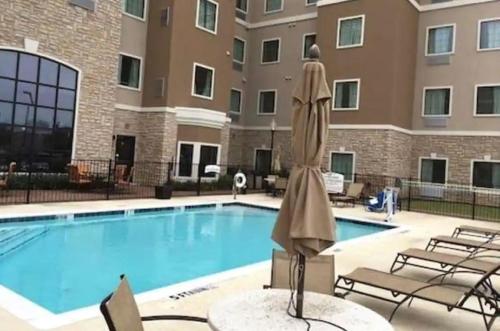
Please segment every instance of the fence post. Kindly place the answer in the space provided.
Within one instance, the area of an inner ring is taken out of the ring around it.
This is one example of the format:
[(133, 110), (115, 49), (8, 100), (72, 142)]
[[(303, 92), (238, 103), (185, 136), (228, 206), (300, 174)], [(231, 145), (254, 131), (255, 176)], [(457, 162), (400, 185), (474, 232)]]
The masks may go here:
[(110, 198), (110, 190), (111, 184), (112, 166), (112, 159), (109, 159), (108, 166), (108, 174), (106, 190), (106, 200), (109, 200)]
[(197, 196), (200, 196), (201, 194), (201, 174), (200, 165), (198, 165), (198, 169), (197, 174), (198, 172), (197, 185)]
[(28, 176), (27, 191), (26, 200), (26, 204), (30, 204), (31, 196), (30, 198), (31, 193), (31, 189), (32, 173), (32, 162), (30, 161)]
[(412, 186), (412, 179), (410, 176), (409, 180), (408, 191), (408, 198), (407, 211), (411, 211), (411, 202)]
[(472, 218), (474, 221), (476, 214), (475, 216), (476, 212), (476, 192), (477, 191), (473, 190), (473, 194), (472, 209)]

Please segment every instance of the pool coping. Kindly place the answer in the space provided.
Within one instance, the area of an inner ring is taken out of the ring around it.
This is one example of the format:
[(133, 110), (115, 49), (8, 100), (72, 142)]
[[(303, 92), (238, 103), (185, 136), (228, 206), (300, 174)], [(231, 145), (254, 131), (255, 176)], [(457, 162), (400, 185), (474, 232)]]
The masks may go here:
[[(59, 212), (33, 213), (18, 214), (0, 218), (0, 229), (8, 224), (31, 223), (35, 224), (39, 222), (54, 221), (67, 222), (90, 217), (114, 215), (128, 217), (133, 215), (164, 211), (182, 211), (194, 208), (220, 208), (226, 206), (243, 206), (274, 211), (279, 211), (278, 207), (272, 207), (252, 202), (244, 202), (227, 199), (219, 199), (216, 202), (182, 203), (171, 206), (143, 208), (108, 208), (102, 211), (88, 212), (76, 212), (72, 213), (65, 210)], [(0, 284), (0, 307), (33, 326), (39, 329), (46, 330), (69, 325), (83, 320), (100, 316), (99, 305), (94, 305), (56, 314)], [(224, 281), (242, 276), (271, 267), (271, 259), (260, 262), (200, 277), (187, 281), (151, 290), (134, 295), (138, 304), (164, 299), (168, 299), (176, 294), (203, 289), (209, 290), (217, 287), (216, 284)], [(351, 222), (374, 225), (386, 228), (386, 230), (337, 243), (322, 253), (322, 255), (331, 255), (347, 246), (374, 239), (410, 231), (407, 226), (391, 223), (377, 221), (336, 213), (335, 217)]]

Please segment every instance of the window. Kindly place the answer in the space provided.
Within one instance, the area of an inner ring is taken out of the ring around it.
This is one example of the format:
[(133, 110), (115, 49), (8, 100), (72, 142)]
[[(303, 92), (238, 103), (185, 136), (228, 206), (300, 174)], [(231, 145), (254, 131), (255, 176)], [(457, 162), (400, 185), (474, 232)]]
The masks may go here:
[(214, 178), (218, 176), (213, 173), (205, 174), (205, 167), (208, 165), (217, 165), (219, 162), (219, 155), (220, 145), (208, 144), (209, 143), (187, 142), (179, 142), (177, 172), (177, 176), (181, 177), (194, 179), (198, 177), (198, 173), (204, 178)]
[(314, 5), (319, 1), (317, 0), (306, 0), (306, 6), (313, 5)]
[(242, 12), (247, 13), (248, 7), (248, 0), (236, 0), (236, 9)]
[(472, 182), (473, 186), (477, 187), (488, 188), (500, 189), (500, 161), (495, 162), (489, 161), (473, 161), (473, 175)]
[(199, 64), (195, 63), (193, 71), (193, 80), (192, 95), (198, 97), (209, 99), (213, 99), (213, 92), (214, 78), (215, 72), (213, 68)]
[(276, 94), (277, 94), (276, 90), (268, 90), (266, 91), (259, 91), (258, 102), (259, 106), (258, 110), (258, 114), (264, 115), (269, 114), (275, 114), (276, 112), (276, 103), (277, 99)]
[(230, 112), (237, 113), (241, 113), (242, 96), (242, 92), (239, 90), (235, 89), (231, 89), (230, 102)]
[(265, 13), (269, 13), (276, 12), (283, 10), (283, 0), (265, 0)]
[(338, 22), (337, 41), (337, 48), (346, 48), (362, 46), (364, 41), (364, 25), (365, 15), (350, 17), (344, 18), (340, 18)]
[(256, 149), (255, 154), (255, 173), (258, 175), (265, 175), (270, 173), (271, 169), (272, 158), (272, 154), (271, 150), (267, 149)]
[(316, 34), (314, 33), (310, 33), (312, 34), (308, 34), (304, 35), (303, 40), (303, 46), (302, 59), (309, 59), (309, 51), (312, 45), (314, 45), (316, 42)]
[(78, 87), (78, 71), (51, 59), (19, 51), (0, 50), (0, 160), (14, 161), (18, 163), (18, 168), (23, 171), (28, 170), (30, 157), (38, 168), (64, 172), (66, 164), (71, 161), (74, 121), (77, 104), (76, 102)]
[(262, 50), (261, 63), (263, 64), (278, 63), (280, 60), (280, 40), (279, 38), (277, 39), (263, 40), (262, 43)]
[(331, 172), (332, 172), (344, 175), (344, 181), (354, 181), (355, 165), (355, 154), (352, 152), (331, 152), (330, 167)]
[(333, 89), (334, 91), (333, 110), (347, 111), (350, 110), (359, 110), (360, 88), (360, 79), (353, 79), (351, 80), (338, 80), (334, 81), (334, 85)]
[(478, 50), (500, 50), (500, 18), (493, 19), (483, 20), (479, 22), (479, 31)]
[(145, 18), (145, 0), (124, 0), (123, 4), (124, 8), (123, 9), (125, 13), (138, 18), (143, 19)]
[(436, 159), (420, 158), (420, 181), (427, 183), (445, 184), (447, 180), (447, 159)]
[(451, 101), (452, 87), (444, 87), (442, 88), (424, 88), (423, 116), (451, 116)]
[(233, 51), (233, 61), (242, 64), (244, 64), (245, 60), (245, 58), (246, 42), (242, 39), (238, 38), (234, 38)]
[(500, 116), (500, 84), (496, 85), (480, 85), (476, 86), (476, 98), (475, 115), (486, 115)]
[(120, 54), (119, 82), (119, 85), (135, 89), (140, 89), (140, 80), (141, 62), (140, 58), (133, 57), (128, 55)]
[(454, 53), (455, 33), (455, 25), (446, 25), (448, 26), (428, 27), (427, 30), (427, 42), (426, 55), (441, 55), (450, 54)]
[(218, 3), (214, 1), (210, 0), (198, 0), (197, 14), (196, 23), (196, 27), (208, 32), (215, 34), (217, 33), (218, 7)]

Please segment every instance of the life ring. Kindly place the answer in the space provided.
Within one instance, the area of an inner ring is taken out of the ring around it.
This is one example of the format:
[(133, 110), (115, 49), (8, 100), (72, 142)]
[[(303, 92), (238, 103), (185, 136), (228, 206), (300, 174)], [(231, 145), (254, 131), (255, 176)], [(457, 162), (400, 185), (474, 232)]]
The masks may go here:
[(246, 185), (247, 180), (245, 175), (242, 173), (237, 173), (234, 177), (234, 182), (236, 187), (240, 189), (245, 187)]

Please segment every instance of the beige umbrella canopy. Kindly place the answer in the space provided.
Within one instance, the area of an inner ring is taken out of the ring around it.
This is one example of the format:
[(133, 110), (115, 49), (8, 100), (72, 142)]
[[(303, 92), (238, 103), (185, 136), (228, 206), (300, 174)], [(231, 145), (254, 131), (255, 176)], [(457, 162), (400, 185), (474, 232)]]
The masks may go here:
[(273, 167), (272, 167), (275, 174), (279, 174), (281, 171), (281, 149), (282, 148), (278, 147), (275, 158), (274, 157), (273, 163)]
[[(324, 66), (319, 61), (304, 63), (302, 75), (293, 95), (292, 154), (294, 164), (289, 178), (288, 185), (280, 211), (271, 237), (290, 254), (301, 254), (307, 257), (315, 256), (327, 248), (333, 245), (335, 241), (335, 224), (320, 168), (320, 164), (323, 157), (328, 134), (330, 101), (331, 96), (325, 76)], [(319, 58), (319, 50), (316, 45), (315, 47)]]

